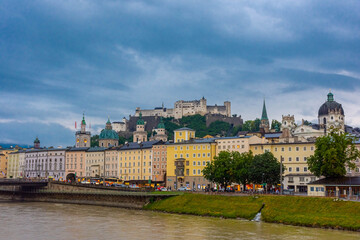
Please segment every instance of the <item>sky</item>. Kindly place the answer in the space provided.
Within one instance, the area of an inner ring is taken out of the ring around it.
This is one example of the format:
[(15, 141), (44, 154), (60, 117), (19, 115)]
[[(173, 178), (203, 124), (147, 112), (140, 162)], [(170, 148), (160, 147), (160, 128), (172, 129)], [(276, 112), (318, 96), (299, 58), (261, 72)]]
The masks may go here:
[(71, 146), (75, 144), (75, 121), (80, 122), (84, 112), (93, 134), (98, 133), (105, 125), (108, 115), (113, 122), (134, 114), (136, 107), (151, 109), (164, 103), (165, 107), (172, 108), (175, 101), (201, 99), (204, 95), (209, 105), (222, 105), (224, 101), (231, 101), (233, 114), (241, 115), (244, 120), (252, 120), (261, 116), (263, 101), (265, 97), (269, 119), (281, 120), (282, 115), (295, 115), (295, 121), (300, 122), (302, 118), (316, 122), (318, 109), (325, 102), (330, 88), (336, 101), (343, 105), (346, 124), (360, 127), (360, 20), (359, 1), (286, 0), (268, 1), (238, 0), (174, 1), (168, 0), (96, 1), (90, 0), (34, 1), (0, 0), (0, 143), (32, 144), (37, 135), (43, 146)]

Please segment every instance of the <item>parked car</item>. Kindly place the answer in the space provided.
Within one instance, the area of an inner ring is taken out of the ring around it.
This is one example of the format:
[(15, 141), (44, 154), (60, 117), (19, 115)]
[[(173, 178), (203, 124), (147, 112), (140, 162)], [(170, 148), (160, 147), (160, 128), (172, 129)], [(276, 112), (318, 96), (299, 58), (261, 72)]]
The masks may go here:
[(167, 188), (163, 187), (159, 190), (162, 191), (168, 191)]
[(187, 191), (187, 187), (183, 186), (177, 189), (179, 191)]

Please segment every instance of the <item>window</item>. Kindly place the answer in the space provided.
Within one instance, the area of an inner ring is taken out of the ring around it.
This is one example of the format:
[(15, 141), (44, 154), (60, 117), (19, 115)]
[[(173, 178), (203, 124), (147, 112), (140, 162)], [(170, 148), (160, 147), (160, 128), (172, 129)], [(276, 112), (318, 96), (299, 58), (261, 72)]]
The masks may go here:
[(289, 167), (289, 172), (292, 172), (292, 167)]
[(196, 158), (196, 154), (193, 154), (193, 158)]
[(200, 160), (199, 162), (198, 160), (198, 166), (202, 165), (201, 164)]
[(307, 172), (307, 167), (304, 167), (304, 172)]
[(296, 157), (296, 161), (299, 161), (299, 157)]
[(196, 166), (196, 162), (194, 160), (193, 162), (193, 166)]
[(284, 152), (284, 147), (283, 148), (282, 146), (281, 151)]
[(303, 147), (303, 150), (306, 151), (308, 149), (305, 147)]
[(186, 175), (189, 175), (189, 169), (186, 169)]
[(277, 152), (277, 148), (275, 148), (275, 152)]
[(289, 151), (291, 151), (291, 147), (289, 147)]
[(193, 175), (196, 175), (196, 171), (197, 170), (193, 169)]
[(175, 154), (175, 158), (177, 158), (177, 154)]
[(201, 174), (201, 170), (199, 168), (198, 170), (198, 174), (200, 175)]
[(314, 191), (314, 187), (310, 187), (310, 191)]
[(307, 157), (304, 157), (304, 161), (306, 162), (307, 161)]
[(296, 172), (299, 172), (300, 171), (298, 166), (297, 168), (296, 166)]
[(189, 161), (186, 161), (186, 166), (189, 166)]
[(293, 161), (292, 160), (291, 156), (290, 158), (289, 156), (289, 162)]
[(296, 151), (299, 151), (299, 147), (296, 147)]
[(306, 181), (305, 180), (305, 178), (303, 177), (299, 177), (299, 181), (302, 182)]
[(204, 167), (206, 164), (204, 160), (203, 163)]

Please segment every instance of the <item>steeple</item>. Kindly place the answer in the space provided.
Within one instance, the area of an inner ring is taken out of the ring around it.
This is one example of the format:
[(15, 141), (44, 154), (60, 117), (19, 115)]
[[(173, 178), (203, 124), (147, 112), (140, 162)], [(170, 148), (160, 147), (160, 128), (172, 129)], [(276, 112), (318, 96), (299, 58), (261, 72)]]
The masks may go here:
[(83, 118), (81, 122), (81, 132), (83, 132), (83, 134), (86, 130), (86, 123), (84, 115), (84, 112), (83, 114)]
[(86, 125), (84, 114), (83, 112), (83, 118), (81, 124)]
[(109, 115), (108, 117), (108, 122), (107, 120), (105, 129), (112, 130), (112, 127), (111, 122), (109, 118)]
[(268, 120), (267, 111), (266, 112), (265, 98), (263, 102), (263, 107), (261, 120)]
[(263, 135), (264, 134), (268, 132), (269, 132), (270, 129), (269, 122), (266, 109), (265, 100), (264, 98), (263, 104), (263, 108), (262, 113), (260, 127), (259, 125), (260, 131)]

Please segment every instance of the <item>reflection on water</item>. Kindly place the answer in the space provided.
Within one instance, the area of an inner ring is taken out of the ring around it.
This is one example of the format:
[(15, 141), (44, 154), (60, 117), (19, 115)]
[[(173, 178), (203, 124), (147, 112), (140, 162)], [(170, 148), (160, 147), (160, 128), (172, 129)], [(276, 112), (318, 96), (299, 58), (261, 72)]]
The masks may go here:
[(188, 239), (192, 240), (203, 239), (315, 239), (331, 240), (354, 239), (360, 239), (360, 233), (343, 231), (307, 228), (241, 220), (234, 220), (183, 215), (176, 215), (146, 211), (94, 206), (63, 204), (41, 203), (0, 203), (0, 239), (49, 239), (53, 240), (62, 239), (156, 239)]

